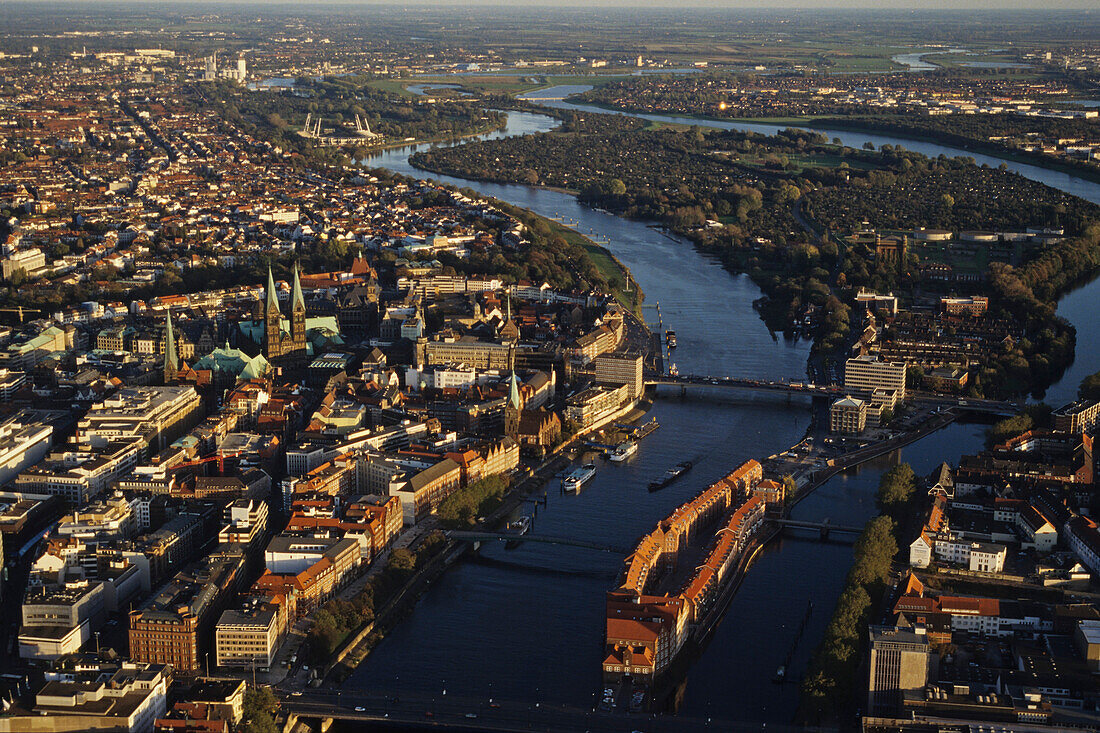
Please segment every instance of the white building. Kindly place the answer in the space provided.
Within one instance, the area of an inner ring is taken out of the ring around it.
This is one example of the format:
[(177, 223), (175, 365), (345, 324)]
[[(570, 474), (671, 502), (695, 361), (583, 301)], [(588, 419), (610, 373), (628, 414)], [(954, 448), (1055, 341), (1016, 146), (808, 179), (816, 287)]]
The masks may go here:
[(906, 370), (907, 366), (905, 362), (884, 362), (873, 356), (859, 356), (846, 361), (844, 377), (846, 391), (854, 393), (871, 395), (877, 389), (895, 390), (898, 400), (904, 400), (906, 395)]
[(223, 612), (215, 628), (215, 643), (217, 666), (222, 667), (232, 667), (262, 670), (271, 667), (280, 642), (278, 618), (278, 609), (271, 603), (255, 603), (242, 610), (227, 610)]
[(995, 543), (971, 541), (950, 533), (939, 533), (932, 538), (936, 557), (942, 561), (966, 565), (970, 571), (997, 573), (1002, 572), (1007, 555), (1007, 548), (1003, 545)]
[(0, 424), (0, 486), (4, 485), (15, 478), (18, 473), (42, 460), (51, 446), (53, 430), (51, 425), (35, 424), (22, 420), (17, 416)]

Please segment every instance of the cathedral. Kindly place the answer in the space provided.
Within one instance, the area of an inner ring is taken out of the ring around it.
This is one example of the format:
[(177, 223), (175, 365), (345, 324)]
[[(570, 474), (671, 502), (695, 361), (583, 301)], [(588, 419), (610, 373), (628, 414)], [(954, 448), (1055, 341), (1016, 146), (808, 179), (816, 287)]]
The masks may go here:
[(245, 344), (250, 343), (273, 366), (295, 370), (304, 368), (315, 354), (334, 348), (341, 348), (344, 344), (336, 317), (332, 315), (325, 315), (308, 317), (297, 265), (294, 269), (291, 297), (289, 301), (290, 319), (286, 318), (280, 308), (277, 288), (270, 268), (263, 302), (257, 302), (252, 318), (238, 323), (239, 332)]
[(263, 317), (263, 355), (270, 362), (288, 366), (304, 366), (308, 356), (306, 334), (306, 305), (302, 294), (297, 264), (293, 272), (293, 285), (290, 306), (290, 326), (289, 333), (283, 330), (283, 320), (274, 279), (269, 266)]

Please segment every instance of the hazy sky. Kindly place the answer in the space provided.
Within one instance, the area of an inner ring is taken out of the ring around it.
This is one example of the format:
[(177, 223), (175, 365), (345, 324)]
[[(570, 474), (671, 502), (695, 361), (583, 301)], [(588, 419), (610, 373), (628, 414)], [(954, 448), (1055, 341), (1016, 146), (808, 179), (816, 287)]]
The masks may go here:
[[(644, 0), (515, 0), (508, 2), (501, 0), (353, 0), (320, 0), (304, 4), (277, 0), (70, 0), (56, 3), (58, 10), (78, 9), (82, 6), (130, 4), (154, 5), (200, 4), (229, 7), (243, 5), (296, 6), (305, 11), (310, 5), (379, 6), (395, 9), (403, 7), (492, 5), (519, 9), (605, 7), (638, 8), (746, 8), (760, 11), (810, 9), (898, 9), (933, 10), (1000, 9), (1045, 11), (1056, 9), (1100, 10), (1099, 0), (971, 0), (762, 0)], [(0, 4), (10, 2), (41, 3), (45, 0), (0, 0)]]

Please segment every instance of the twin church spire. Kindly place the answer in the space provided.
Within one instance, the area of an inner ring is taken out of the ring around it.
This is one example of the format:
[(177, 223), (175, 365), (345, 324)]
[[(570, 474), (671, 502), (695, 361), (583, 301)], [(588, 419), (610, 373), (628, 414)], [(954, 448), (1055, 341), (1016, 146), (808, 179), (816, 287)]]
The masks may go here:
[(293, 269), (293, 281), (290, 308), (290, 335), (285, 334), (282, 329), (282, 313), (279, 305), (278, 294), (271, 268), (269, 267), (265, 297), (264, 320), (264, 355), (268, 360), (279, 359), (284, 357), (304, 360), (306, 353), (306, 309), (301, 287), (298, 267), (296, 263)]

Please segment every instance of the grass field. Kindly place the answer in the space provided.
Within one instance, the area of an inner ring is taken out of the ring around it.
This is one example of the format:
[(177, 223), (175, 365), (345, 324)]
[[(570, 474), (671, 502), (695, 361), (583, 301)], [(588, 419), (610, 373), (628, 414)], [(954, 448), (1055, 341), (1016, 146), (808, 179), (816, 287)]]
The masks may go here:
[(561, 235), (566, 241), (583, 247), (597, 268), (611, 284), (612, 294), (623, 306), (641, 317), (641, 304), (640, 293), (635, 285), (629, 294), (625, 290), (625, 282), (624, 269), (613, 257), (608, 251), (580, 233), (557, 222), (548, 220), (553, 234)]

